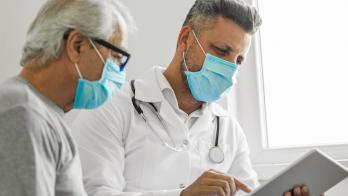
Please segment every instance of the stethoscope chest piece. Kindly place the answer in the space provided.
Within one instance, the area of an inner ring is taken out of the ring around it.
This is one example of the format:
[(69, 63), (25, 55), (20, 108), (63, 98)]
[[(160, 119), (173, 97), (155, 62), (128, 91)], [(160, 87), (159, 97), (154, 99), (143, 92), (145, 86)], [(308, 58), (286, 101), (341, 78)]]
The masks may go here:
[(220, 164), (221, 163), (224, 161), (224, 154), (221, 148), (217, 146), (212, 147), (209, 151), (209, 159), (214, 163)]

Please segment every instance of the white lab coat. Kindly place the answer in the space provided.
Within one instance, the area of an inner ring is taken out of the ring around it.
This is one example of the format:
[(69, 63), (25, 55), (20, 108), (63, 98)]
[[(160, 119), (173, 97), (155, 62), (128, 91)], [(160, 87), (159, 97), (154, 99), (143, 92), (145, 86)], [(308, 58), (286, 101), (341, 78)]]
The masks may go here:
[[(131, 100), (132, 92), (129, 84), (125, 85), (124, 91), (120, 93), (111, 101), (99, 109), (92, 111), (84, 111), (76, 119), (73, 126), (73, 134), (79, 146), (84, 178), (84, 183), (86, 190), (90, 196), (140, 195), (171, 195), (179, 196), (182, 188), (187, 187), (205, 171), (211, 169), (217, 169), (237, 178), (254, 188), (258, 185), (256, 174), (251, 167), (249, 156), (249, 150), (245, 136), (239, 124), (221, 107), (216, 104), (207, 104), (197, 116), (199, 116), (190, 128), (177, 114), (173, 108), (164, 97), (159, 82), (164, 79), (161, 68), (154, 68), (142, 78), (135, 81), (136, 99), (141, 101), (155, 103), (168, 128), (168, 132), (172, 137), (176, 145), (185, 148), (180, 153), (165, 147), (157, 135), (150, 128), (138, 114), (133, 107)], [(208, 157), (208, 150), (214, 145), (216, 130), (216, 116), (220, 116), (220, 129), (219, 146), (224, 150), (225, 160), (220, 164), (211, 163)], [(147, 118), (161, 137), (171, 144), (168, 134), (164, 131), (160, 122), (147, 106), (141, 105)], [(237, 195), (245, 195), (240, 193)]]

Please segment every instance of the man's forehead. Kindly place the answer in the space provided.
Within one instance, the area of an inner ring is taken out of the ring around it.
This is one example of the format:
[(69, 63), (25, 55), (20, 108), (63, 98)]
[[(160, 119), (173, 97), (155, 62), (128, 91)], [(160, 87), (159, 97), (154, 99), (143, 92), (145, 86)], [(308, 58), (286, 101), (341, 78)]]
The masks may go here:
[(210, 32), (204, 33), (202, 33), (201, 39), (208, 44), (212, 44), (220, 48), (233, 50), (234, 51), (242, 53), (246, 52), (248, 50), (250, 43), (251, 37), (250, 35), (246, 33), (242, 35), (235, 33), (237, 34), (232, 33), (228, 33), (224, 35), (221, 31), (217, 31), (214, 33)]
[(204, 39), (213, 39), (217, 41), (226, 43), (227, 45), (230, 41), (231, 43), (236, 42), (243, 42), (248, 40), (248, 39), (252, 36), (234, 22), (230, 20), (226, 19), (222, 17), (218, 17), (214, 24), (210, 27), (212, 28), (207, 28), (200, 33), (200, 37)]

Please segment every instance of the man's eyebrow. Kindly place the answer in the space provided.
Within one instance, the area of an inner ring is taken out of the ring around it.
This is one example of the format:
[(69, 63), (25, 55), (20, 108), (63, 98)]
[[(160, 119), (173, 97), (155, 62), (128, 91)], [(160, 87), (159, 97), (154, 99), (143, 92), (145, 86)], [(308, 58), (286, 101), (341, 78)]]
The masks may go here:
[(210, 46), (217, 49), (226, 50), (228, 52), (234, 51), (234, 49), (230, 46), (226, 44), (223, 44), (223, 47), (218, 46), (215, 44), (211, 43)]

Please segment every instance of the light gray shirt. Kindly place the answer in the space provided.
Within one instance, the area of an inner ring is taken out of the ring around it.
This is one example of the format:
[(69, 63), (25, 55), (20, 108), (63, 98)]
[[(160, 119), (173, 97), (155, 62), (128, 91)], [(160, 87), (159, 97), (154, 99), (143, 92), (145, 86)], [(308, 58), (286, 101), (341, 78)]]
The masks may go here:
[(34, 88), (24, 80), (19, 77), (14, 77), (0, 85), (0, 196), (85, 196), (86, 194), (83, 187), (80, 160), (75, 143), (71, 136), (70, 130), (65, 123), (63, 119), (64, 112), (46, 97), (42, 95)]

